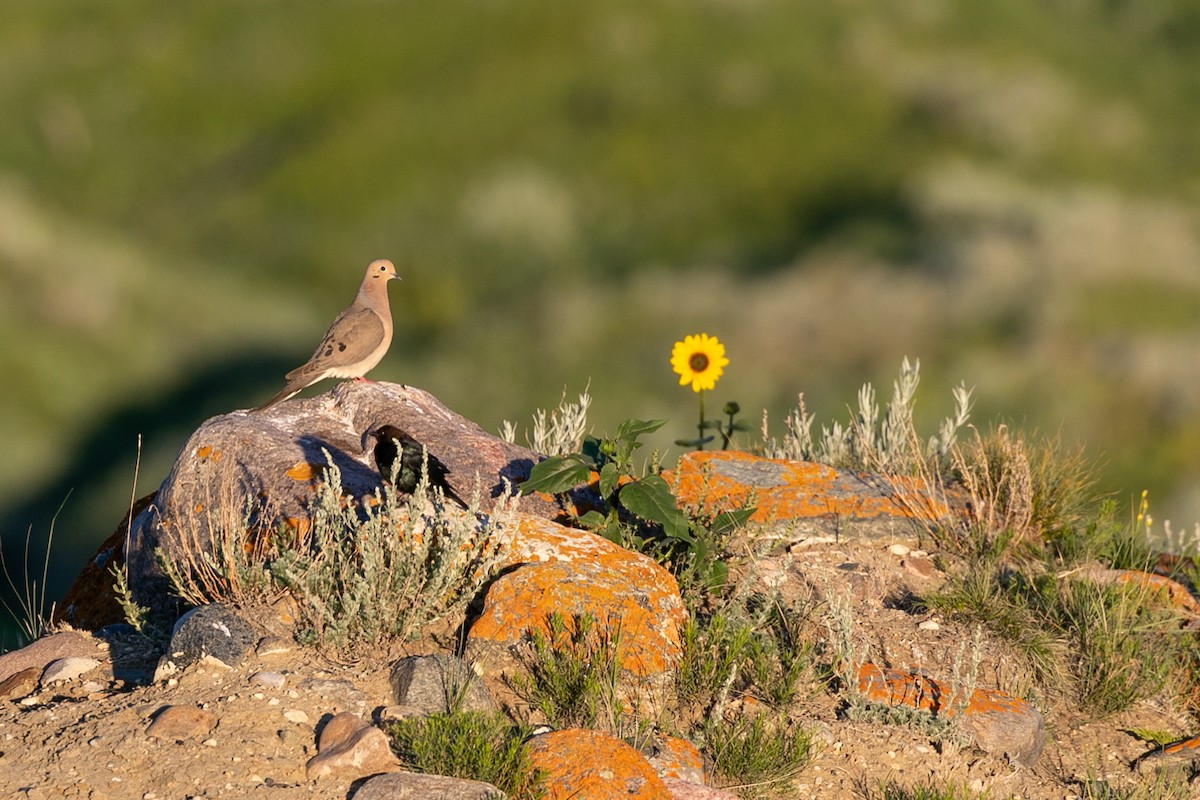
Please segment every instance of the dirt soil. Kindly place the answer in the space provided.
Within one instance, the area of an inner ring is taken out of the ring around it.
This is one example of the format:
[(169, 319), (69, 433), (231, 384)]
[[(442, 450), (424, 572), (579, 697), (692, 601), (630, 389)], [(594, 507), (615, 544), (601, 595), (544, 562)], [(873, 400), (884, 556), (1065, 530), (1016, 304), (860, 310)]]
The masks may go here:
[[(342, 666), (295, 645), (284, 652), (250, 656), (234, 670), (201, 663), (150, 685), (132, 686), (90, 675), (17, 701), (0, 701), (0, 797), (171, 800), (186, 798), (348, 798), (357, 787), (342, 778), (305, 779), (305, 762), (316, 753), (316, 732), (335, 712), (352, 711), (370, 720), (391, 701), (386, 664)], [(1125, 731), (1136, 728), (1171, 731), (1182, 737), (1196, 733), (1190, 718), (1160, 702), (1146, 702), (1104, 721), (1082, 721), (1069, 698), (1028, 696), (1030, 681), (1015, 656), (996, 643), (984, 641), (978, 685), (1026, 695), (1045, 715), (1049, 739), (1040, 760), (1030, 769), (966, 746), (937, 746), (915, 727), (842, 719), (841, 698), (822, 691), (811, 697), (804, 709), (821, 745), (819, 756), (798, 776), (795, 796), (829, 798), (879, 797), (879, 786), (893, 779), (907, 785), (952, 782), (997, 798), (1069, 798), (1081, 795), (1081, 781), (1102, 779), (1124, 788), (1147, 779), (1131, 772), (1129, 762), (1149, 747)], [(791, 546), (789, 558), (767, 564), (762, 577), (786, 591), (850, 591), (855, 631), (876, 664), (920, 671), (945, 680), (961, 644), (972, 640), (973, 630), (928, 614), (913, 614), (904, 599), (934, 591), (945, 578), (939, 572), (925, 578), (908, 568), (916, 559), (890, 551), (888, 542), (809, 542)], [(156, 713), (169, 704), (205, 708), (216, 721), (210, 732), (181, 741), (160, 741), (145, 734)], [(259, 671), (279, 672), (287, 679), (280, 689), (251, 682)]]

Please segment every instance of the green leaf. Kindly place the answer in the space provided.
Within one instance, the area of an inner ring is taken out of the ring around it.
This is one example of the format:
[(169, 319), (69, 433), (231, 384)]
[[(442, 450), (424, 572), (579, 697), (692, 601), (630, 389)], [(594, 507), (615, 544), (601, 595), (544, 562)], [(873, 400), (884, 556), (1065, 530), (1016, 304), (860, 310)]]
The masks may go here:
[(600, 464), (607, 461), (607, 457), (601, 452), (602, 443), (598, 438), (589, 435), (585, 437), (581, 449), (580, 457), (584, 463), (586, 463), (590, 469), (598, 469)]
[(587, 481), (589, 474), (588, 466), (581, 457), (575, 454), (550, 457), (538, 463), (531, 469), (529, 478), (520, 486), (521, 494), (526, 495), (536, 491), (554, 494), (561, 493)]
[(635, 440), (640, 436), (657, 430), (666, 424), (667, 420), (649, 420), (627, 419), (618, 426), (616, 437), (618, 439), (624, 439)]
[(623, 527), (618, 520), (606, 518), (604, 526), (594, 529), (594, 532), (615, 543), (624, 546)]
[(600, 470), (599, 477), (599, 485), (601, 497), (610, 498), (615, 491), (616, 491), (620, 474), (615, 464), (609, 462)]
[(607, 521), (607, 517), (594, 509), (588, 511), (577, 518), (577, 521), (585, 527), (591, 530), (596, 530), (605, 525)]
[(686, 517), (678, 508), (676, 499), (671, 492), (667, 483), (661, 476), (652, 475), (625, 485), (620, 491), (619, 498), (622, 505), (629, 511), (644, 520), (662, 525), (665, 534), (672, 538), (685, 540), (690, 534)]
[(719, 536), (726, 536), (747, 523), (757, 509), (752, 507), (733, 511), (720, 512), (714, 517), (710, 528), (713, 533)]
[(687, 440), (681, 439), (673, 441), (677, 446), (688, 447), (697, 447), (702, 444), (710, 443), (716, 438), (713, 436), (708, 436), (706, 437)]

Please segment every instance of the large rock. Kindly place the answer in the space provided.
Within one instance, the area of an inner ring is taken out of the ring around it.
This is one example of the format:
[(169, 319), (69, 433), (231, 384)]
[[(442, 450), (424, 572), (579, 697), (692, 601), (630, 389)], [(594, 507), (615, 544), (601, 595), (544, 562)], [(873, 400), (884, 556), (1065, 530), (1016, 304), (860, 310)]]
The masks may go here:
[(796, 531), (806, 534), (882, 538), (911, 531), (913, 523), (935, 521), (953, 513), (944, 500), (930, 494), (927, 486), (914, 479), (885, 477), (839, 470), (826, 465), (807, 462), (769, 459), (738, 451), (703, 451), (682, 454), (675, 471), (668, 474), (681, 507), (695, 507), (707, 514), (736, 510), (751, 504), (756, 508), (751, 521), (761, 523), (793, 522)]
[[(277, 530), (282, 524), (304, 531), (315, 486), (330, 460), (340, 471), (345, 490), (357, 497), (372, 494), (382, 483), (373, 459), (373, 442), (366, 432), (380, 425), (392, 425), (410, 434), (447, 468), (446, 483), (459, 497), (470, 498), (478, 480), (484, 510), (505, 491), (505, 481), (515, 485), (524, 479), (539, 457), (530, 451), (484, 432), (479, 426), (445, 407), (435, 397), (419, 389), (389, 383), (345, 382), (324, 395), (286, 402), (260, 413), (237, 411), (208, 420), (190, 437), (152, 503), (134, 519), (126, 556), (137, 601), (163, 611), (169, 606), (168, 583), (157, 562), (157, 551), (173, 563), (185, 563), (211, 548), (214, 530), (248, 528), (240, 532), (246, 546), (253, 546), (256, 532)], [(525, 511), (554, 517), (560, 510), (549, 500), (534, 497), (522, 502)]]
[(946, 718), (960, 717), (963, 728), (978, 747), (986, 752), (1003, 755), (1026, 766), (1032, 766), (1041, 754), (1046, 738), (1044, 721), (1041, 713), (1030, 703), (997, 690), (975, 689), (968, 699), (956, 696), (954, 688), (923, 675), (863, 663), (858, 672), (858, 692), (868, 701), (885, 705), (903, 706)]
[(404, 772), (391, 772), (369, 778), (352, 796), (353, 800), (499, 800), (506, 795), (494, 786), (487, 783), (438, 775)]
[(566, 800), (570, 798), (588, 798), (592, 800), (670, 800), (671, 793), (654, 769), (638, 751), (624, 742), (600, 731), (577, 729), (569, 729), (543, 734), (532, 738), (528, 744), (531, 765), (544, 773), (545, 800)]
[(619, 637), (617, 655), (623, 668), (632, 675), (651, 679), (673, 670), (681, 653), (680, 630), (687, 616), (675, 578), (652, 559), (619, 546), (598, 535), (558, 525), (545, 519), (519, 516), (517, 528), (506, 554), (510, 565), (489, 587), (482, 611), (468, 633), (469, 654), (481, 654), (480, 644), (515, 645), (534, 630), (548, 636), (547, 618), (557, 611), (570, 629), (576, 615), (590, 615), (605, 632)]
[(51, 663), (65, 658), (80, 657), (108, 660), (108, 644), (86, 633), (74, 631), (64, 631), (45, 636), (36, 640), (23, 648), (0, 655), (0, 682), (27, 669), (35, 668), (39, 675)]

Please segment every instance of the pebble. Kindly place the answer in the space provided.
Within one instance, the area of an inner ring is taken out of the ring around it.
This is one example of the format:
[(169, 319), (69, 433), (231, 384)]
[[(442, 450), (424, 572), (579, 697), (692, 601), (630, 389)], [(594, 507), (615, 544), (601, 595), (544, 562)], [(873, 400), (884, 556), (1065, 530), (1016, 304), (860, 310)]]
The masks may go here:
[(922, 630), (936, 631), (940, 629), (940, 624), (935, 620), (930, 619), (919, 623), (918, 628)]
[(12, 674), (0, 683), (0, 699), (17, 699), (26, 696), (35, 691), (42, 672), (40, 667), (32, 666)]
[(250, 678), (250, 683), (270, 688), (279, 689), (285, 685), (286, 679), (284, 675), (278, 672), (272, 671), (261, 671), (253, 674)]
[(256, 648), (256, 655), (263, 656), (292, 652), (293, 646), (284, 638), (276, 636), (270, 636), (262, 638)]
[(310, 721), (308, 716), (303, 710), (290, 709), (283, 712), (284, 717), (289, 721), (302, 724)]
[(41, 682), (45, 686), (60, 682), (72, 680), (99, 666), (100, 662), (92, 658), (76, 656), (57, 659), (46, 668), (42, 675)]
[(146, 730), (145, 735), (149, 738), (155, 738), (165, 741), (180, 741), (197, 737), (208, 733), (217, 722), (211, 713), (194, 706), (168, 706), (160, 712)]
[(326, 776), (335, 775), (352, 780), (369, 775), (396, 769), (400, 764), (391, 751), (389, 739), (384, 732), (351, 713), (341, 712), (328, 721), (318, 737), (318, 754), (306, 763), (306, 776), (310, 781)]
[(911, 551), (909, 547), (900, 543), (896, 543), (889, 546), (888, 551), (894, 555), (902, 557), (908, 555)]

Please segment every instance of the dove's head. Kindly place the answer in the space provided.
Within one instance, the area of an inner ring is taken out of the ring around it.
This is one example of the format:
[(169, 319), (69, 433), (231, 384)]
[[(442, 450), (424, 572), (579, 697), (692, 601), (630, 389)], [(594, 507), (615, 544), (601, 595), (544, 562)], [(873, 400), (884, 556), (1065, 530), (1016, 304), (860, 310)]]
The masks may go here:
[(390, 260), (384, 259), (379, 259), (370, 263), (366, 271), (364, 283), (370, 283), (376, 280), (382, 281), (384, 283), (392, 279), (399, 279), (394, 265)]

